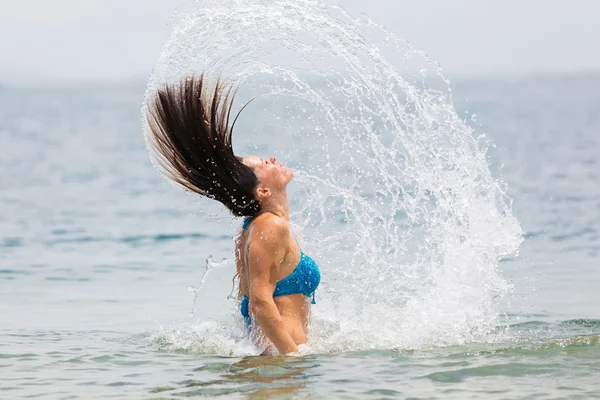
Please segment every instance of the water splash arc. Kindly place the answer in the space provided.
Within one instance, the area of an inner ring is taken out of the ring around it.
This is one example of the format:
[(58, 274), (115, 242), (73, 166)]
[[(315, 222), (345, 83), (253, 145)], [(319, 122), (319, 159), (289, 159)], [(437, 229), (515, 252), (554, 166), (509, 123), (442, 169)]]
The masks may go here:
[[(512, 290), (499, 271), (499, 259), (517, 252), (523, 236), (520, 226), (512, 211), (505, 184), (491, 175), (486, 158), (486, 146), (454, 109), (450, 86), (437, 62), (366, 17), (354, 18), (342, 9), (316, 1), (210, 0), (195, 2), (194, 11), (182, 15), (165, 47), (149, 80), (145, 102), (149, 101), (159, 86), (204, 71), (213, 79), (220, 75), (239, 88), (238, 104), (257, 98), (240, 117), (233, 142), (238, 153), (277, 154), (297, 170), (296, 183), (290, 187), (294, 223), (309, 250), (323, 265), (323, 277), (311, 328), (310, 351), (325, 352), (375, 348), (418, 348), (482, 340), (498, 326), (498, 302)], [(216, 352), (230, 353), (236, 349), (224, 348)], [(233, 323), (229, 315), (223, 326)]]

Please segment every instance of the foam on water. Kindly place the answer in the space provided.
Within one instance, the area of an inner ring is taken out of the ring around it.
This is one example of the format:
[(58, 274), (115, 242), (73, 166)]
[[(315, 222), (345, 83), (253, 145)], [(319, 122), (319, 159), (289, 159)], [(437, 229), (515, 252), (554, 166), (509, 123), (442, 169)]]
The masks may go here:
[[(163, 51), (149, 81), (146, 102), (158, 86), (204, 71), (213, 79), (218, 75), (241, 87), (239, 105), (257, 97), (241, 116), (234, 141), (236, 149), (278, 154), (297, 170), (296, 183), (291, 192), (294, 225), (304, 238), (305, 245), (322, 266), (322, 282), (313, 311), (310, 341), (305, 351), (326, 352), (374, 348), (418, 348), (483, 340), (498, 326), (498, 301), (512, 290), (499, 271), (500, 258), (516, 253), (522, 240), (522, 229), (512, 213), (504, 184), (491, 175), (486, 158), (486, 143), (455, 113), (449, 84), (435, 61), (367, 18), (354, 18), (341, 9), (315, 1), (220, 0), (196, 2), (192, 13), (182, 15)], [(237, 318), (227, 314), (220, 323), (201, 321), (161, 330), (156, 336), (171, 349), (184, 348), (207, 353), (246, 354), (248, 344), (239, 339)]]

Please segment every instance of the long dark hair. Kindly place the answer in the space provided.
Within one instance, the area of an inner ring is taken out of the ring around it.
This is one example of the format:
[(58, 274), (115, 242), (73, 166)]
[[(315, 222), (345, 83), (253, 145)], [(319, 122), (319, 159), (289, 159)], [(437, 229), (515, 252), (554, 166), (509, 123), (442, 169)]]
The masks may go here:
[(177, 84), (168, 84), (158, 90), (154, 99), (149, 100), (146, 116), (151, 132), (148, 142), (153, 152), (155, 164), (161, 173), (174, 183), (189, 191), (217, 200), (227, 207), (236, 216), (255, 216), (259, 211), (259, 203), (254, 196), (254, 191), (259, 181), (251, 168), (243, 164), (240, 158), (234, 155), (232, 147), (232, 131), (239, 113), (230, 127), (229, 123), (233, 101), (236, 91), (232, 86), (225, 87), (219, 78), (211, 91), (207, 87), (205, 74), (187, 78)]

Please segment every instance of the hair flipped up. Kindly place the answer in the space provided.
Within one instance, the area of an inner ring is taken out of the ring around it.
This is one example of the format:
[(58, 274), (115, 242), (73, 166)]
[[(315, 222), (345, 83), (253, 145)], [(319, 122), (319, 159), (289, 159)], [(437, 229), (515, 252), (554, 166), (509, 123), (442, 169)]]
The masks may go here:
[(147, 119), (151, 133), (148, 141), (154, 157), (155, 165), (166, 178), (184, 189), (221, 202), (236, 216), (255, 216), (259, 211), (259, 202), (254, 196), (254, 190), (258, 184), (258, 180), (252, 169), (242, 163), (240, 159), (234, 155), (232, 147), (232, 133), (237, 116), (230, 127), (229, 123), (235, 90), (231, 87), (224, 87), (218, 79), (212, 88), (207, 88), (205, 76), (203, 75), (190, 77), (176, 84), (168, 84), (158, 90), (155, 97), (148, 105)]

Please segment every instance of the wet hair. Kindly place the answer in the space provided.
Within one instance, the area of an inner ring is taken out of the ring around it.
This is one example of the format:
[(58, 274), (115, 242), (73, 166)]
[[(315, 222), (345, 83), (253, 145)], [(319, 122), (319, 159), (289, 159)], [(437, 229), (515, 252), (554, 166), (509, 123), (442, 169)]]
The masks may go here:
[(219, 78), (214, 86), (208, 87), (205, 74), (189, 77), (176, 84), (168, 84), (159, 89), (153, 99), (149, 101), (146, 115), (150, 130), (148, 142), (154, 157), (153, 161), (161, 173), (175, 184), (187, 190), (219, 201), (236, 216), (255, 216), (259, 211), (259, 202), (254, 196), (254, 190), (258, 184), (258, 180), (253, 170), (241, 162), (241, 158), (235, 156), (232, 147), (232, 132), (241, 108), (230, 127), (229, 123), (233, 101), (236, 91), (233, 87), (223, 85)]

